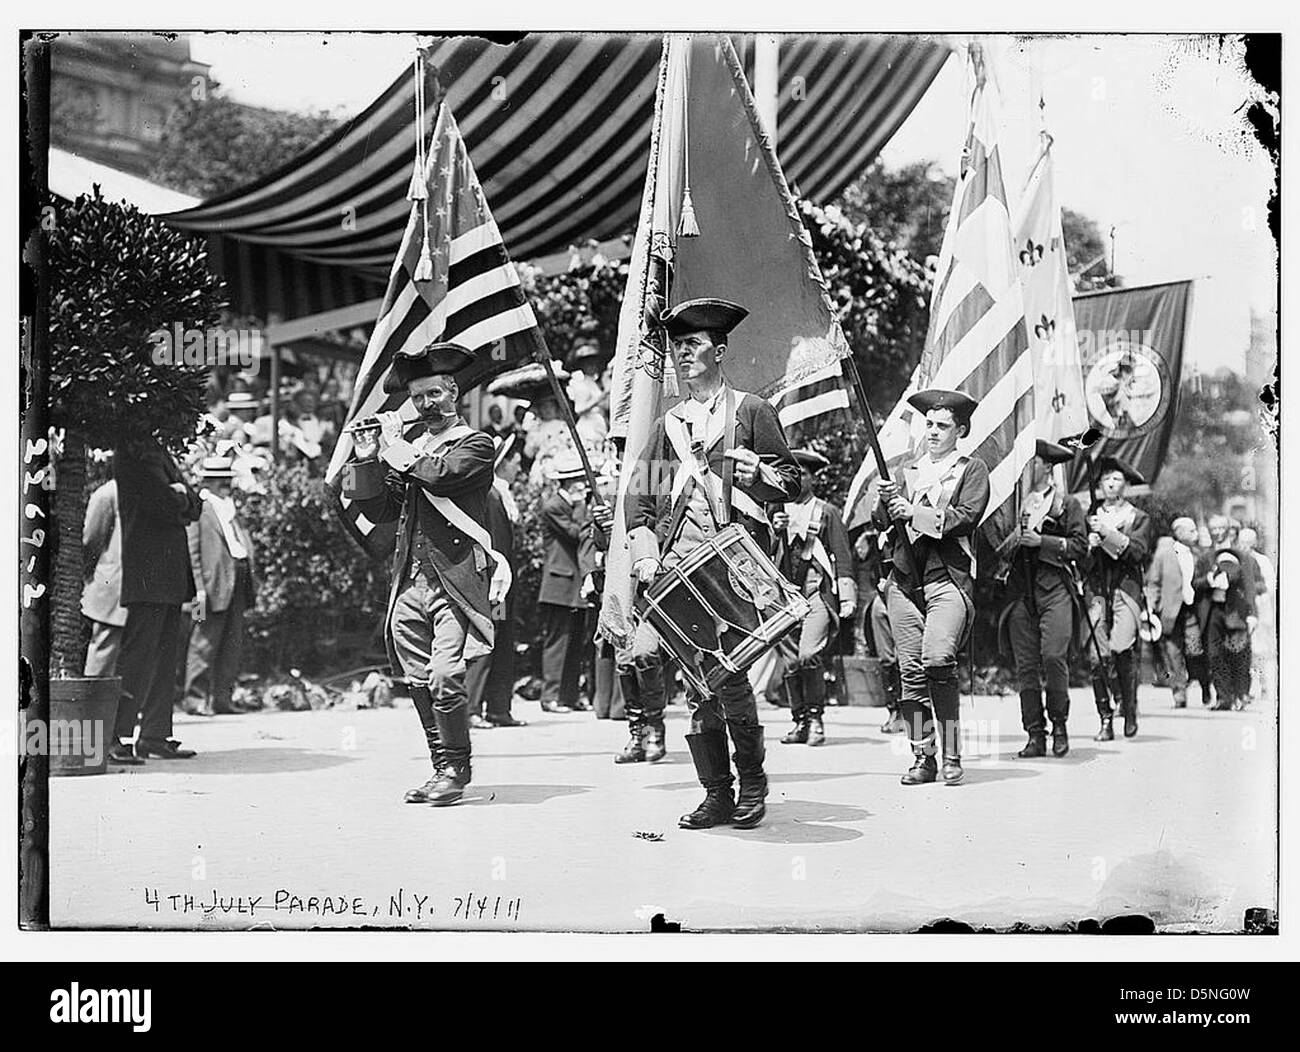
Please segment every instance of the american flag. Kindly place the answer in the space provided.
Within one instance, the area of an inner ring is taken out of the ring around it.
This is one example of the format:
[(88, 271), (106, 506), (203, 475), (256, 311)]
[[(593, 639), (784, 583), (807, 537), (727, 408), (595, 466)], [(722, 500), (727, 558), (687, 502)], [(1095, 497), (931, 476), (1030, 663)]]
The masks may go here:
[[(980, 456), (990, 469), (991, 496), (984, 522), (986, 537), (996, 550), (1015, 524), (1017, 495), (1035, 451), (1034, 370), (1026, 323), (1020, 269), (1014, 254), (1011, 222), (998, 148), (995, 89), (980, 44), (970, 44), (967, 69), (973, 80), (969, 129), (940, 256), (925, 348), (907, 389), (881, 429), (880, 444), (891, 471), (915, 457), (925, 418), (906, 403), (911, 393), (931, 387), (961, 390), (979, 401), (968, 437), (959, 443), (959, 450)], [(850, 528), (865, 521), (874, 502), (877, 471), (874, 459), (867, 457), (853, 481), (848, 498)]]
[[(383, 411), (396, 411), (413, 424), (418, 416), (405, 394), (386, 394), (382, 387), (396, 353), (404, 349), (419, 349), (436, 340), (454, 340), (475, 353), (477, 362), (458, 377), (462, 392), (545, 351), (543, 338), (497, 227), (450, 109), (444, 101), (439, 107), (424, 171), (427, 201), (414, 200), (400, 249), (392, 267), (384, 301), (361, 366), (347, 422)], [(393, 530), (376, 527), (340, 495), (340, 512), (343, 522), (368, 551), (377, 556), (391, 549)], [(339, 474), (352, 453), (351, 437), (341, 434), (325, 479), (337, 492)]]

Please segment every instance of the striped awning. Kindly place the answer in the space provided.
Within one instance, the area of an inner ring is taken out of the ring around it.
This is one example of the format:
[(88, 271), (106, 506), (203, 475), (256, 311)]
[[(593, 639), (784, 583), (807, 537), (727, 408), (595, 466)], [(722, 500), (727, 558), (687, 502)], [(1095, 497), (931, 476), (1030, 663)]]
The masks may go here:
[[(476, 37), (446, 38), (430, 51), (428, 68), (449, 100), (512, 259), (527, 260), (563, 251), (572, 245), (629, 234), (635, 226), (645, 173), (661, 39), (659, 35), (532, 34), (509, 46)], [(238, 310), (288, 319), (380, 296), (406, 226), (415, 134), (414, 83), (409, 70), (365, 111), (286, 167), (244, 188), (162, 218), (175, 227), (208, 235), (214, 260), (228, 279)], [(862, 171), (915, 106), (950, 53), (946, 46), (921, 36), (783, 36), (779, 58), (778, 153), (787, 178), (800, 195), (815, 201), (830, 200)], [(737, 40), (743, 61), (752, 63), (752, 40)]]

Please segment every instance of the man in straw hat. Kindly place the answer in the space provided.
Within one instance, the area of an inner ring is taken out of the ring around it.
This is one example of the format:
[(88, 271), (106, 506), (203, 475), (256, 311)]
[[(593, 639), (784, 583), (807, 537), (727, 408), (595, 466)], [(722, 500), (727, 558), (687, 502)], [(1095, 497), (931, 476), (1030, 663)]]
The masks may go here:
[[(1023, 727), (1029, 739), (1017, 755), (1023, 758), (1045, 757), (1047, 719), (1052, 723), (1052, 754), (1060, 758), (1068, 754), (1069, 675), (1068, 653), (1075, 626), (1074, 586), (1069, 563), (1080, 560), (1088, 550), (1083, 508), (1053, 481), (1054, 466), (1070, 461), (1075, 453), (1067, 447), (1039, 438), (1031, 471), (1031, 491), (1023, 503), (1007, 578), (1006, 593), (1010, 603), (1004, 615), (1016, 666)], [(1046, 688), (1046, 716), (1043, 701), (1044, 680)]]
[(851, 618), (857, 605), (853, 554), (839, 508), (814, 495), (812, 473), (830, 464), (824, 456), (808, 448), (792, 451), (801, 468), (801, 488), (798, 500), (786, 503), (772, 518), (778, 541), (777, 563), (785, 577), (796, 585), (810, 601), (811, 610), (798, 631), (785, 636), (779, 645), (784, 662), (784, 681), (794, 726), (781, 740), (786, 744), (821, 745), (825, 739), (823, 719), (826, 695), (823, 658), (828, 643), (838, 635), (840, 618)]
[(555, 488), (541, 503), (540, 515), (545, 551), (538, 602), (542, 617), (543, 635), (541, 708), (544, 712), (561, 713), (590, 709), (590, 705), (579, 696), (579, 681), (588, 632), (588, 602), (581, 594), (583, 575), (580, 571), (579, 549), (584, 527), (590, 519), (585, 471), (577, 452), (568, 452), (555, 457), (547, 470), (547, 479)]
[(1145, 565), (1151, 546), (1151, 525), (1149, 516), (1126, 499), (1127, 486), (1144, 484), (1143, 476), (1121, 459), (1108, 455), (1098, 459), (1095, 472), (1101, 501), (1087, 517), (1088, 539), (1087, 581), (1089, 597), (1088, 612), (1097, 644), (1096, 648), (1083, 640), (1092, 670), (1094, 690), (1101, 726), (1094, 740), (1113, 741), (1113, 714), (1106, 686), (1110, 683), (1117, 684), (1125, 738), (1137, 734), (1137, 696), (1139, 665), (1138, 632)]
[(391, 664), (406, 678), (428, 745), (434, 773), (426, 782), (405, 794), (407, 803), (457, 804), (471, 778), (471, 754), (466, 687), (466, 662), (490, 652), (494, 637), (492, 607), (509, 586), (509, 570), (504, 558), (495, 552), (486, 525), (486, 499), (493, 482), (494, 443), (488, 434), (470, 428), (459, 415), (457, 373), (475, 361), (471, 352), (453, 342), (435, 342), (416, 352), (397, 355), (383, 385), (386, 393), (407, 393), (426, 430), (408, 442), (398, 413), (382, 414), (379, 426), (355, 431), (355, 456), (342, 473), (342, 491), (371, 522), (398, 521), (397, 540), (385, 629)]
[[(972, 539), (990, 499), (988, 467), (979, 456), (960, 454), (956, 442), (967, 434), (977, 401), (961, 391), (929, 389), (910, 396), (908, 403), (925, 415), (924, 450), (919, 459), (901, 472), (901, 477), (879, 484), (880, 498), (873, 515), (882, 527), (892, 523), (895, 535), (888, 607), (902, 683), (900, 705), (914, 755), (914, 764), (901, 778), (903, 785), (929, 784), (941, 776), (945, 785), (958, 785), (964, 777), (960, 754), (960, 695), (957, 674), (957, 658), (973, 624), (975, 564)], [(936, 730), (943, 760), (941, 773), (935, 756)]]
[[(633, 576), (646, 585), (717, 531), (717, 521), (727, 519), (744, 527), (769, 551), (773, 544), (765, 504), (795, 500), (800, 490), (800, 469), (788, 447), (776, 410), (768, 401), (730, 387), (721, 373), (730, 333), (748, 314), (744, 307), (718, 298), (685, 301), (662, 315), (678, 375), (687, 396), (656, 425), (644, 450), (625, 504)], [(679, 818), (681, 828), (698, 829), (724, 824), (750, 829), (764, 818), (767, 787), (763, 733), (750, 680), (743, 671), (728, 678), (712, 701), (688, 694), (691, 724), (686, 740), (706, 795), (696, 810)], [(618, 661), (621, 672), (657, 663), (660, 640), (645, 622)], [(733, 797), (733, 778), (726, 750), (730, 733), (741, 790)]]
[(201, 715), (229, 714), (237, 711), (231, 695), (240, 669), (244, 639), (244, 615), (255, 599), (254, 555), (252, 541), (239, 520), (231, 491), (234, 474), (232, 458), (225, 456), (204, 457), (198, 473), (204, 487), (199, 493), (203, 503), (198, 520), (186, 528), (192, 563), (198, 567), (197, 601), (207, 615), (194, 625), (189, 642), (183, 706), (190, 712)]

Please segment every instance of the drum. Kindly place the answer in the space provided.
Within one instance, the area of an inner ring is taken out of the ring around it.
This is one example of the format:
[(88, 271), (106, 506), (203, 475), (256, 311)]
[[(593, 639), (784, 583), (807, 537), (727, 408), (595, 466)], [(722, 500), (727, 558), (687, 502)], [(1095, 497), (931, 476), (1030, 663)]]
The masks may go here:
[(687, 682), (703, 695), (713, 697), (726, 677), (743, 672), (809, 614), (810, 604), (800, 591), (782, 577), (773, 562), (742, 526), (729, 524), (659, 576), (636, 600), (636, 608), (679, 662)]

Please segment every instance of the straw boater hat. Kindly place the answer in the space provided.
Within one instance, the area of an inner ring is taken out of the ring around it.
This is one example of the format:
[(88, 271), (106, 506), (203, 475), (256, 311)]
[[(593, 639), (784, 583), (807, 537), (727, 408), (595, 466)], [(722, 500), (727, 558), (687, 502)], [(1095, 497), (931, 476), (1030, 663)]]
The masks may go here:
[(247, 391), (236, 391), (231, 393), (226, 397), (225, 402), (227, 409), (234, 411), (241, 410), (256, 411), (259, 406), (259, 401), (254, 395)]
[(576, 452), (565, 452), (555, 456), (546, 471), (546, 479), (555, 482), (562, 482), (585, 477), (585, 470), (581, 459)]
[[(530, 402), (555, 396), (547, 377), (544, 366), (540, 363), (534, 362), (501, 375), (488, 384), (487, 393)], [(553, 366), (556, 377), (562, 388), (572, 374), (556, 362)]]
[(416, 351), (400, 351), (395, 354), (392, 365), (384, 381), (383, 391), (390, 394), (405, 393), (408, 385), (413, 380), (436, 375), (454, 375), (475, 362), (473, 353), (459, 344), (447, 341), (435, 341)]
[(199, 471), (199, 477), (205, 479), (215, 479), (220, 478), (233, 479), (235, 474), (233, 468), (233, 459), (227, 456), (208, 456), (203, 458)]
[(709, 331), (728, 334), (747, 317), (749, 312), (745, 307), (727, 300), (715, 298), (699, 298), (682, 302), (665, 313), (660, 320), (671, 337), (680, 337), (693, 332)]

